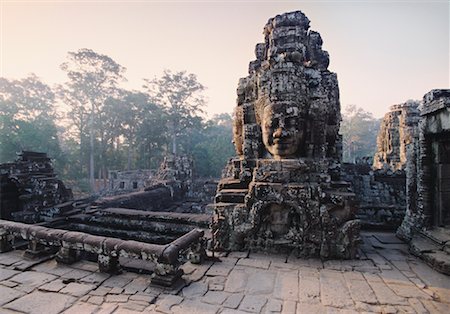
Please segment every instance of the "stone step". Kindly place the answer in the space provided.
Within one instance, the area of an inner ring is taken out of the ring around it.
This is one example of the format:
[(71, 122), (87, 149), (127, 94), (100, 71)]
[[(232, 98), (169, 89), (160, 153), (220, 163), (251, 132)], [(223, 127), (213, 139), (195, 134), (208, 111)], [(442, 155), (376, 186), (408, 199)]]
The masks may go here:
[(248, 191), (247, 189), (224, 189), (220, 191), (219, 191), (217, 195), (216, 196), (216, 203), (244, 203), (245, 195), (247, 195)]
[(218, 187), (219, 190), (226, 189), (248, 189), (249, 181), (242, 181), (238, 179), (230, 178), (225, 178), (227, 179), (223, 179), (219, 182)]
[(424, 231), (423, 230), (422, 234), (434, 242), (440, 245), (445, 245), (446, 243), (450, 243), (450, 228), (438, 227), (434, 227), (433, 229)]
[[(410, 249), (411, 253), (421, 258), (429, 265), (433, 268), (440, 272), (450, 275), (450, 257), (449, 250), (446, 249), (446, 244), (442, 237), (442, 230), (430, 230), (423, 232), (419, 233), (414, 236), (410, 243)], [(432, 234), (436, 236), (441, 235), (437, 238), (429, 235)]]

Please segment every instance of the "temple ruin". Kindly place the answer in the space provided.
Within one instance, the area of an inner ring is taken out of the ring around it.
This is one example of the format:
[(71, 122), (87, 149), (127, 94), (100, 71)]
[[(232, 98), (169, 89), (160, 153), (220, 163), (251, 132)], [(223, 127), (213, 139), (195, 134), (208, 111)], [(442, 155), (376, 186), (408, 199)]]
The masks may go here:
[(299, 256), (319, 256), (323, 258), (355, 258), (359, 239), (359, 222), (354, 219), (354, 194), (350, 188), (350, 184), (340, 179), (341, 154), (342, 139), (338, 132), (341, 119), (337, 75), (328, 70), (329, 54), (321, 48), (322, 40), (319, 33), (309, 30), (309, 20), (301, 11), (279, 15), (270, 19), (264, 28), (265, 42), (257, 44), (255, 50), (256, 60), (249, 64), (249, 76), (240, 79), (237, 91), (237, 104), (234, 121), (234, 143), (238, 156), (230, 161), (220, 182), (216, 199), (213, 231), (216, 249), (233, 250), (253, 249), (267, 251), (296, 250)]
[(408, 156), (407, 148), (416, 134), (419, 117), (419, 101), (408, 101), (407, 102), (391, 106), (389, 110), (382, 119), (379, 132), (377, 136), (377, 151), (372, 158), (367, 158), (355, 164), (343, 164), (342, 169), (345, 179), (351, 183), (358, 200), (358, 208), (357, 218), (360, 219), (364, 228), (371, 228), (396, 230), (401, 224), (404, 218), (407, 206), (406, 195), (406, 165)]
[[(63, 182), (57, 178), (49, 157), (44, 153), (39, 153), (27, 151), (19, 153), (16, 161), (11, 163), (0, 164), (0, 219), (9, 219), (22, 222), (31, 223), (39, 221), (39, 215), (45, 213), (50, 216), (59, 213), (60, 209), (57, 205), (72, 200), (73, 197), (71, 189), (66, 188)], [(51, 210), (45, 212), (44, 208), (51, 208)]]
[(450, 274), (450, 173), (450, 89), (441, 89), (431, 91), (424, 95), (417, 131), (411, 139), (407, 148), (406, 178), (407, 196), (407, 207), (405, 219), (397, 232), (398, 236), (410, 242), (411, 251), (422, 258), (439, 271)]
[(16, 248), (26, 247), (25, 256), (36, 259), (54, 254), (58, 262), (70, 264), (82, 258), (98, 261), (100, 272), (119, 273), (122, 268), (136, 271), (153, 273), (152, 283), (164, 286), (170, 286), (179, 280), (182, 274), (179, 266), (188, 259), (197, 264), (203, 260), (205, 243), (204, 234), (208, 232), (210, 216), (205, 214), (209, 198), (191, 199), (196, 195), (203, 195), (203, 191), (197, 192), (193, 189), (192, 172), (192, 161), (184, 156), (167, 156), (155, 176), (148, 178), (149, 185), (140, 190), (116, 195), (73, 200), (61, 182), (55, 178), (50, 159), (43, 153), (23, 152), (17, 162), (2, 165), (2, 186), (1, 195), (2, 201), (0, 227), (0, 252), (5, 252)]

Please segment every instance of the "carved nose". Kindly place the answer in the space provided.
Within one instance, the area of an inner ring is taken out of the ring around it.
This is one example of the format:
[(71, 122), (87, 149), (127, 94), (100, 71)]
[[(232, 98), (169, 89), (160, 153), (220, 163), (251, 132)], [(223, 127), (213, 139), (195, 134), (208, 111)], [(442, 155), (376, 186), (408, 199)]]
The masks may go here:
[(283, 131), (282, 128), (277, 128), (273, 134), (274, 139), (275, 138), (278, 138), (282, 136)]

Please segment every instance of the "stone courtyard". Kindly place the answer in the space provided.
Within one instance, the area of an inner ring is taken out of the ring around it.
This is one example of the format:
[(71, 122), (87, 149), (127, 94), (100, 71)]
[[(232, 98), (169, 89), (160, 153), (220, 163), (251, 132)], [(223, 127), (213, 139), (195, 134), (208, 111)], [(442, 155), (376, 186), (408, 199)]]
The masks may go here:
[(323, 262), (318, 259), (299, 259), (292, 255), (267, 255), (260, 253), (233, 252), (226, 256), (217, 256), (199, 266), (187, 263), (182, 266), (185, 273), (183, 282), (171, 289), (158, 288), (150, 285), (151, 275), (127, 272), (114, 276), (98, 272), (97, 263), (81, 261), (69, 266), (59, 264), (53, 259), (41, 262), (24, 260), (21, 250), (0, 254), (0, 313), (194, 313), (418, 313), (450, 313), (450, 278), (432, 269), (421, 260), (409, 254), (407, 245), (396, 238), (393, 233), (381, 232), (363, 232), (359, 260), (331, 260)]

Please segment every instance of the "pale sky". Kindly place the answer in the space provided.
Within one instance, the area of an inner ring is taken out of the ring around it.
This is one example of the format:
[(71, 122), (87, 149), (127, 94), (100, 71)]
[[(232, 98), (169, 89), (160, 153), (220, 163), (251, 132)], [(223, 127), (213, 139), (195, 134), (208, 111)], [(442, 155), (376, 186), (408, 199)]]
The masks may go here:
[(197, 74), (199, 81), (207, 87), (205, 94), (209, 101), (206, 110), (209, 114), (232, 112), (235, 104), (238, 79), (247, 75), (248, 63), (254, 59), (254, 45), (264, 40), (262, 30), (268, 19), (284, 12), (302, 10), (311, 21), (311, 29), (319, 32), (324, 42), (323, 48), (330, 53), (330, 70), (338, 74), (342, 107), (353, 103), (381, 118), (391, 105), (404, 102), (409, 99), (421, 99), (425, 93), (434, 88), (449, 88), (449, 18), (450, 12), (449, 1), (232, 1), (154, 1), (150, 0), (132, 1), (91, 1), (69, 0), (40, 1), (0, 0), (0, 76), (19, 79), (33, 72), (50, 85), (67, 80), (59, 66), (67, 58), (67, 52), (87, 48), (109, 56), (127, 69), (125, 75), (129, 81), (122, 86), (132, 89), (140, 89), (143, 83), (142, 79), (160, 76), (165, 68), (174, 71), (184, 70)]

